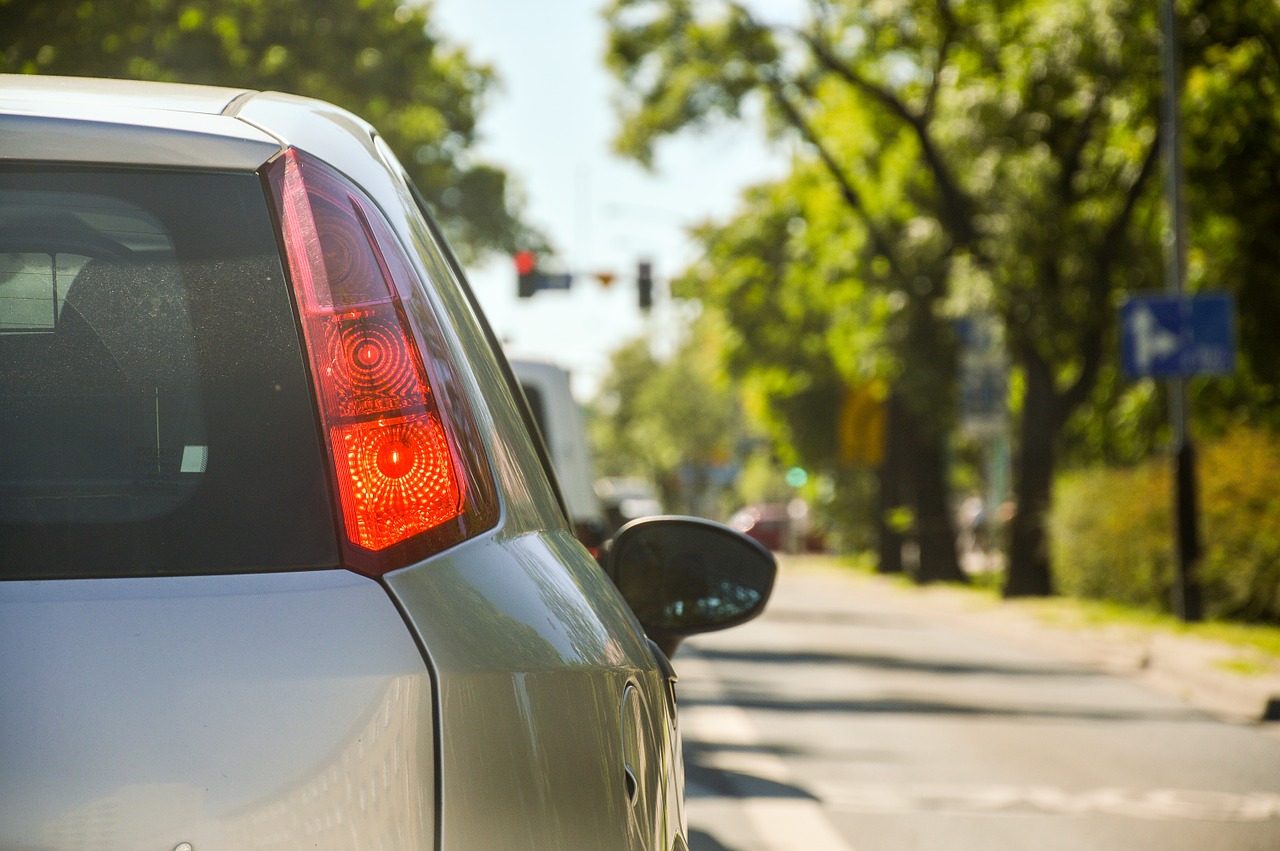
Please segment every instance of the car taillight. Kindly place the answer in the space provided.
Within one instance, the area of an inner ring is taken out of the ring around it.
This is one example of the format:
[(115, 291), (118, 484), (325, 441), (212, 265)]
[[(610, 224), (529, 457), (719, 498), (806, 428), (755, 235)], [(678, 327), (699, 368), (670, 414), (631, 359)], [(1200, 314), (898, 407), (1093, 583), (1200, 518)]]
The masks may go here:
[(314, 382), (342, 518), (346, 565), (374, 577), (448, 547), (492, 526), (496, 520), (496, 498), (476, 427), (461, 392), (438, 325), (428, 309), (406, 310), (405, 299), (413, 299), (419, 276), (377, 206), (347, 179), (322, 162), (291, 148), (269, 166), (266, 175), (275, 203)]

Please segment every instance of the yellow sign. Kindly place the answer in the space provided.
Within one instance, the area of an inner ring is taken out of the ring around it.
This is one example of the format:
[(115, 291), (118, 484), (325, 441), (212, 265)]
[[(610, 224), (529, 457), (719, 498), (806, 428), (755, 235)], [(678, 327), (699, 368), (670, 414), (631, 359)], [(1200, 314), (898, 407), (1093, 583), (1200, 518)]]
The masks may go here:
[(877, 467), (883, 462), (887, 423), (886, 399), (889, 391), (885, 382), (876, 380), (862, 386), (846, 388), (837, 426), (837, 437), (840, 461), (847, 465)]

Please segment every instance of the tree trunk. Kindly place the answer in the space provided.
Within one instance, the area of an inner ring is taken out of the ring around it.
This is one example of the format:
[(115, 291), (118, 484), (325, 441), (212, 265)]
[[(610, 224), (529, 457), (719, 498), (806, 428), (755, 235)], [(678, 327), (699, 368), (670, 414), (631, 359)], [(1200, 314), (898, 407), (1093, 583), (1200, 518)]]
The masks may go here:
[(901, 574), (904, 570), (902, 551), (904, 539), (901, 533), (890, 520), (891, 513), (905, 504), (906, 500), (903, 486), (908, 458), (904, 451), (903, 441), (899, 429), (901, 418), (898, 409), (902, 405), (895, 394), (891, 394), (886, 402), (886, 419), (884, 457), (877, 471), (877, 482), (878, 488), (876, 522), (878, 556), (877, 571), (882, 574)]
[(1050, 504), (1055, 463), (1054, 444), (1058, 429), (1057, 402), (1052, 374), (1047, 365), (1037, 359), (1025, 365), (1026, 389), (1019, 431), (1017, 470), (1014, 489), (1016, 512), (1010, 524), (1008, 562), (1003, 593), (1004, 597), (1049, 596), (1053, 591), (1046, 524)]
[(946, 431), (928, 428), (906, 404), (900, 404), (898, 437), (908, 454), (907, 462), (911, 504), (915, 515), (914, 536), (919, 549), (919, 566), (914, 578), (920, 584), (942, 581), (964, 582), (968, 580), (960, 567), (956, 546), (956, 535), (948, 497), (946, 454)]
[(948, 497), (946, 451), (943, 440), (926, 438), (918, 444), (913, 466), (913, 473), (917, 522), (916, 534), (920, 552), (920, 561), (917, 581), (921, 584), (940, 581), (967, 582), (967, 577), (961, 569), (957, 553), (957, 536)]

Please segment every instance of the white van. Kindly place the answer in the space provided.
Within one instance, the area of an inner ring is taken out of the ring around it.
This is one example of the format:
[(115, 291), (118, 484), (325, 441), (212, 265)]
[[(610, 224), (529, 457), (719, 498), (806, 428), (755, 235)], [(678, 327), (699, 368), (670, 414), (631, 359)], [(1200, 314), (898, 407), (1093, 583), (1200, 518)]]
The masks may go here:
[(525, 394), (546, 446), (577, 536), (594, 554), (605, 539), (607, 529), (603, 510), (594, 489), (593, 461), (587, 438), (582, 410), (571, 393), (569, 372), (557, 365), (545, 362), (511, 359), (510, 365)]

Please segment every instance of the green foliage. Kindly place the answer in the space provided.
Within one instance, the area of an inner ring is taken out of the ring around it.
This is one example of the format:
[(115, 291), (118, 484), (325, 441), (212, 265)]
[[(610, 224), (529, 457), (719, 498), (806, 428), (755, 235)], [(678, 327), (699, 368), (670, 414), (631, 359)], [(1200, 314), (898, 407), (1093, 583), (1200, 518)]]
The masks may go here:
[(598, 470), (603, 475), (641, 477), (657, 483), (668, 510), (696, 513), (717, 513), (725, 507), (706, 504), (707, 499), (714, 498), (707, 478), (710, 468), (725, 466), (734, 460), (748, 433), (737, 397), (721, 373), (716, 356), (721, 330), (707, 317), (694, 324), (691, 335), (670, 360), (661, 361), (651, 353), (647, 339), (636, 339), (613, 353), (611, 369), (592, 408), (591, 429)]
[(727, 5), (720, 16), (708, 17), (689, 0), (656, 3), (651, 0), (613, 0), (604, 11), (610, 26), (607, 60), (610, 70), (627, 84), (627, 99), (623, 103), (623, 123), (615, 144), (618, 150), (650, 166), (657, 137), (688, 127), (701, 127), (716, 117), (739, 118), (743, 101), (761, 83), (760, 68), (778, 60), (778, 50), (769, 32), (758, 26), (742, 11)]
[[(1016, 490), (1022, 509), (1011, 528), (1010, 589), (1037, 594), (1052, 587), (1041, 545), (1055, 458), (1135, 463), (1166, 439), (1164, 394), (1149, 384), (1131, 385), (1118, 373), (1116, 308), (1129, 293), (1163, 287), (1161, 245), (1167, 221), (1159, 181), (1161, 67), (1156, 5), (1117, 0), (1013, 0), (991, 4), (919, 0), (814, 0), (800, 22), (774, 26), (735, 0), (615, 0), (605, 10), (612, 34), (610, 66), (624, 85), (619, 148), (648, 163), (656, 140), (681, 130), (742, 117), (754, 96), (764, 103), (772, 127), (800, 140), (790, 177), (747, 194), (735, 220), (699, 231), (707, 257), (686, 276), (685, 291), (723, 311), (738, 337), (728, 356), (730, 370), (759, 387), (779, 434), (801, 455), (821, 464), (823, 453), (804, 433), (824, 416), (840, 386), (871, 375), (887, 376), (926, 432), (949, 428), (954, 354), (943, 317), (980, 308), (1000, 316), (1015, 368), (1013, 409), (1020, 422)], [(1280, 6), (1272, 0), (1180, 0), (1178, 20), (1186, 75), (1184, 144), (1191, 215), (1190, 288), (1234, 290), (1240, 302), (1241, 370), (1231, 379), (1198, 384), (1194, 401), (1197, 417), (1213, 435), (1242, 420), (1280, 426), (1280, 287), (1280, 192)], [(1161, 584), (1165, 563), (1152, 555), (1144, 565), (1138, 596)]]
[[(1181, 38), (1186, 80), (1182, 103), (1190, 239), (1187, 286), (1193, 290), (1226, 290), (1237, 295), (1239, 352), (1236, 375), (1195, 384), (1192, 397), (1199, 427), (1216, 436), (1241, 419), (1280, 428), (1280, 337), (1273, 332), (1280, 312), (1280, 240), (1280, 195), (1275, 192), (1275, 176), (1280, 170), (1280, 6), (1270, 0), (1193, 0), (1180, 4)], [(1113, 362), (1103, 366), (1098, 391), (1070, 425), (1067, 446), (1070, 458), (1133, 464), (1167, 441), (1167, 400), (1163, 390), (1149, 382), (1130, 383)], [(1153, 234), (1147, 252), (1152, 254), (1158, 220), (1143, 226)], [(1134, 286), (1161, 286), (1154, 273)]]
[(1274, 329), (1280, 310), (1280, 289), (1273, 284), (1280, 276), (1280, 193), (1276, 192), (1276, 176), (1280, 171), (1280, 5), (1270, 0), (1192, 0), (1184, 3), (1183, 49), (1187, 75), (1183, 105), (1188, 201), (1192, 214), (1188, 281), (1193, 289), (1226, 289), (1235, 292), (1239, 305), (1240, 369), (1232, 380), (1216, 382), (1204, 389), (1205, 401), (1219, 408), (1251, 411), (1254, 418), (1264, 414), (1273, 425), (1280, 421), (1280, 340)]
[[(1059, 585), (1068, 594), (1168, 610), (1174, 569), (1173, 532), (1171, 522), (1172, 490), (1169, 461), (1159, 458), (1130, 468), (1096, 468), (1066, 474), (1059, 479), (1051, 524)], [(1280, 623), (1280, 496), (1273, 485), (1280, 475), (1280, 435), (1266, 430), (1238, 427), (1205, 446), (1198, 463), (1205, 553), (1198, 572), (1209, 617)]]
[(1280, 623), (1280, 497), (1274, 485), (1280, 478), (1280, 436), (1258, 429), (1236, 428), (1204, 451), (1201, 467), (1203, 474), (1204, 533), (1207, 544), (1202, 575), (1210, 610), (1227, 617)]
[[(737, 118), (749, 92), (765, 99), (775, 127), (788, 128), (804, 145), (788, 180), (746, 196), (744, 213), (723, 228), (701, 231), (708, 255), (688, 288), (724, 311), (744, 343), (730, 354), (730, 368), (763, 384), (798, 448), (805, 442), (799, 431), (816, 420), (843, 384), (889, 376), (920, 439), (936, 451), (952, 424), (956, 352), (946, 316), (978, 307), (1002, 317), (1012, 353), (1037, 383), (1037, 429), (1025, 432), (1024, 459), (1050, 465), (1056, 432), (1093, 387), (1110, 334), (1113, 293), (1149, 281), (1153, 256), (1149, 234), (1130, 228), (1148, 197), (1155, 149), (1154, 86), (1158, 64), (1153, 13), (1120, 0), (1030, 0), (992, 4), (955, 4), (933, 0), (813, 3), (800, 26), (768, 26), (732, 0), (615, 0), (606, 13), (614, 38), (610, 65), (625, 86), (619, 147), (645, 160), (655, 139), (718, 118)], [(1047, 493), (1026, 493), (1020, 523), (1034, 541)], [(742, 50), (708, 34), (730, 29), (744, 34)], [(775, 340), (798, 340), (803, 350), (787, 355)], [(706, 66), (687, 77), (688, 55)], [(1048, 483), (1052, 470), (1028, 479)]]
[(1067, 473), (1058, 478), (1049, 524), (1054, 553), (1055, 579), (1062, 594), (1166, 609), (1173, 580), (1170, 515), (1171, 488), (1167, 464), (1150, 463), (1135, 468), (1099, 469)]
[(396, 0), (364, 0), (337, 3), (319, 0), (0, 0), (0, 31), (5, 34), (0, 70), (8, 72), (174, 81), (275, 90), (324, 99), (355, 112), (378, 128), (440, 216), (449, 235), (468, 256), (488, 250), (508, 250), (538, 238), (524, 229), (509, 204), (505, 173), (467, 157), (476, 139), (477, 120), (494, 77), (490, 68), (472, 62), (461, 48), (448, 44), (431, 26), (430, 7), (403, 4)]

